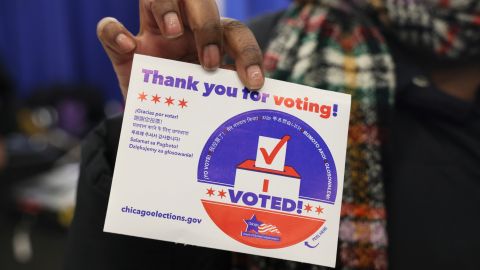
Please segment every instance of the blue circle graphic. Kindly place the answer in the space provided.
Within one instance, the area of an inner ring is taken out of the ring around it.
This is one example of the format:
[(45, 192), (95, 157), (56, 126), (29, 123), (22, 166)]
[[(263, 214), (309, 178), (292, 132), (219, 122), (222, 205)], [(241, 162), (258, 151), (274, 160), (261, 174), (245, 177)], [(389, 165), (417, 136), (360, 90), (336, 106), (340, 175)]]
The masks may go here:
[(311, 127), (299, 118), (283, 112), (272, 110), (254, 110), (237, 115), (231, 118), (217, 128), (210, 137), (203, 148), (199, 161), (197, 176), (199, 182), (231, 187), (235, 185), (235, 174), (237, 166), (246, 160), (255, 160), (257, 156), (257, 149), (260, 136), (279, 139), (285, 136), (290, 136), (286, 153), (285, 164), (295, 169), (301, 177), (299, 198), (327, 203), (334, 204), (337, 192), (337, 174), (334, 160), (328, 147), (319, 134)]

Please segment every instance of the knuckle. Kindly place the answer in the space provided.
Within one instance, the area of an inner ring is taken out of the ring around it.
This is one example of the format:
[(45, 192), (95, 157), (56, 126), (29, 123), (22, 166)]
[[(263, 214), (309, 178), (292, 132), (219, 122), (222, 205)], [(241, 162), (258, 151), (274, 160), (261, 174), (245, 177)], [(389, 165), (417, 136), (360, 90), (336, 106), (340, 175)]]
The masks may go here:
[(148, 4), (156, 16), (163, 16), (167, 13), (172, 11), (176, 11), (177, 8), (176, 8), (178, 4), (176, 0), (152, 0), (148, 1)]
[(240, 53), (241, 57), (245, 60), (244, 61), (250, 64), (260, 63), (261, 61), (261, 53), (258, 47), (254, 45), (246, 45), (241, 48)]
[(150, 1), (146, 4), (148, 4), (150, 8), (154, 13), (154, 15), (158, 14), (159, 15), (163, 15), (158, 13), (163, 13), (165, 7), (164, 3), (160, 3), (159, 1)]
[(222, 29), (222, 27), (220, 23), (218, 21), (214, 20), (208, 20), (204, 22), (196, 24), (192, 24), (191, 29), (194, 33), (220, 33)]
[(223, 27), (227, 30), (231, 30), (244, 29), (248, 27), (243, 23), (237, 20), (231, 19), (223, 19)]

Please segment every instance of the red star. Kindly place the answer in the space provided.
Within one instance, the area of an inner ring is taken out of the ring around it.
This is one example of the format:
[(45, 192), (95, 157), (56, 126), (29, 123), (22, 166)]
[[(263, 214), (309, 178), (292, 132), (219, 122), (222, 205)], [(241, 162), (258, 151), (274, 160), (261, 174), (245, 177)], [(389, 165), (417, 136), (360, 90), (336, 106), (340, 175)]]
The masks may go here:
[(305, 206), (304, 210), (307, 211), (308, 214), (311, 210), (312, 212), (312, 206), (308, 204), (306, 205)]
[(150, 100), (156, 104), (159, 102), (160, 102), (160, 98), (157, 94), (154, 96), (152, 96), (152, 100)]
[(169, 105), (168, 106), (175, 104), (174, 103), (174, 98), (173, 100), (170, 96), (169, 98), (167, 98), (165, 103)]
[(183, 99), (179, 101), (179, 106), (183, 109), (185, 107), (189, 107), (187, 105), (188, 101), (186, 101)]
[(226, 198), (226, 192), (223, 190), (219, 191), (218, 192), (218, 196), (219, 196), (223, 199), (225, 196)]
[(209, 195), (210, 198), (213, 194), (214, 195), (215, 190), (211, 188), (209, 188), (208, 190), (207, 188), (207, 193), (205, 194)]
[(138, 99), (142, 101), (142, 102), (148, 99), (147, 98), (148, 95), (143, 92), (141, 94), (140, 92)]
[(315, 207), (316, 209), (316, 211), (314, 212), (318, 213), (319, 216), (322, 212), (323, 214), (323, 208), (320, 207), (322, 206)]

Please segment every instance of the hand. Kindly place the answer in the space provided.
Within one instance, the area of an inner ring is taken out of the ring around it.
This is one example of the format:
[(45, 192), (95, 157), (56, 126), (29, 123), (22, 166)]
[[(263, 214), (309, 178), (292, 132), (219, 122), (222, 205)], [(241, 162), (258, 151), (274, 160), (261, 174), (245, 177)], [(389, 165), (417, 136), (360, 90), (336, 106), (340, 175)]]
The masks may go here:
[(97, 34), (112, 63), (118, 79), (122, 93), (126, 99), (133, 57), (135, 53), (201, 64), (207, 70), (215, 70), (222, 65), (223, 56), (225, 52), (235, 60), (235, 68), (242, 82), (250, 89), (259, 89), (263, 86), (264, 80), (261, 51), (254, 36), (246, 26), (236, 20), (220, 18), (215, 0), (140, 0), (140, 30), (137, 36), (132, 35), (122, 24), (115, 19), (110, 17), (102, 19), (97, 25)]

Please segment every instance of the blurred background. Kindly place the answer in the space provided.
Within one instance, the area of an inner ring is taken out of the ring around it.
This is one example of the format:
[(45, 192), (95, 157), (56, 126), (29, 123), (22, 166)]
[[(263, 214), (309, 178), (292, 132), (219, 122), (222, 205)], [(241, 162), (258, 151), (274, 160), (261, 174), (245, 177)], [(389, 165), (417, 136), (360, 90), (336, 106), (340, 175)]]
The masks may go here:
[[(98, 0), (75, 1), (59, 0), (14, 1), (0, 0), (0, 270), (19, 269), (61, 269), (63, 252), (69, 225), (73, 215), (80, 152), (79, 145), (83, 137), (105, 117), (120, 113), (123, 109), (123, 103), (112, 68), (96, 36), (96, 24), (102, 18), (108, 16), (116, 17), (134, 34), (138, 28), (138, 1)], [(217, 0), (222, 15), (246, 21), (260, 14), (275, 11), (287, 6), (290, 0)]]

